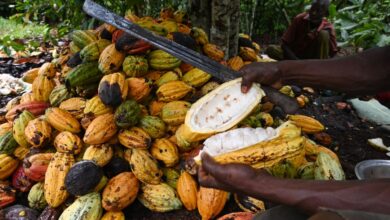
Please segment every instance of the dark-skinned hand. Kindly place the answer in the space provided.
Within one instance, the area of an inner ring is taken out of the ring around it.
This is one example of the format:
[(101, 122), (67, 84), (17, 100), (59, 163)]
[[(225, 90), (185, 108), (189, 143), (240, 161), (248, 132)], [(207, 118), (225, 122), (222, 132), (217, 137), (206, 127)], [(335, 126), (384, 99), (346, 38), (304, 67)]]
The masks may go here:
[(242, 80), (241, 89), (243, 93), (246, 93), (251, 87), (254, 82), (260, 83), (261, 84), (271, 86), (277, 89), (280, 89), (282, 85), (281, 78), (282, 74), (278, 66), (277, 62), (270, 62), (266, 63), (256, 62), (245, 66), (239, 70), (242, 75)]
[(202, 159), (202, 164), (199, 169), (198, 174), (198, 178), (200, 185), (206, 187), (211, 188), (215, 188), (230, 192), (242, 192), (241, 188), (245, 188), (246, 182), (252, 180), (256, 177), (258, 178), (262, 175), (270, 175), (262, 170), (257, 170), (247, 165), (230, 163), (232, 164), (220, 164), (215, 161), (212, 157), (205, 153), (202, 153), (201, 157)]

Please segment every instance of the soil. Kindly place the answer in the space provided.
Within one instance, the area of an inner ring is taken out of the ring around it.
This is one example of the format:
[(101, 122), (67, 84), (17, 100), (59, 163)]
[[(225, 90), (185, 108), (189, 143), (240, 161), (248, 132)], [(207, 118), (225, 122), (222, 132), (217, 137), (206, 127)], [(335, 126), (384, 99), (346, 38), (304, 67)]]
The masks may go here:
[[(384, 153), (376, 150), (367, 143), (367, 139), (381, 137), (384, 141), (385, 145), (390, 146), (390, 133), (370, 123), (359, 118), (353, 109), (349, 105), (344, 109), (338, 109), (336, 103), (339, 102), (345, 103), (347, 98), (342, 95), (326, 92), (320, 94), (316, 93), (315, 94), (303, 93), (310, 98), (310, 102), (305, 108), (301, 109), (301, 113), (310, 116), (314, 117), (323, 123), (326, 127), (326, 133), (330, 135), (332, 139), (332, 143), (328, 147), (338, 154), (347, 177), (347, 179), (356, 179), (354, 172), (354, 167), (359, 161), (370, 159), (389, 159)], [(132, 205), (124, 210), (127, 219), (154, 219), (158, 220), (171, 219), (181, 219), (185, 220), (196, 219), (200, 219), (199, 214), (195, 211), (190, 212), (183, 209), (167, 213), (155, 213), (150, 211), (144, 207), (137, 201)], [(42, 62), (32, 63), (28, 62), (16, 65), (12, 64), (13, 59), (0, 58), (0, 73), (9, 73), (16, 77), (20, 77), (22, 73), (30, 69), (41, 65), (48, 58), (43, 56)], [(233, 212), (240, 211), (234, 201), (233, 196), (231, 196), (221, 215)], [(0, 107), (3, 107), (14, 95), (8, 96), (0, 96)], [(22, 202), (25, 195), (18, 200), (23, 204), (27, 201)]]

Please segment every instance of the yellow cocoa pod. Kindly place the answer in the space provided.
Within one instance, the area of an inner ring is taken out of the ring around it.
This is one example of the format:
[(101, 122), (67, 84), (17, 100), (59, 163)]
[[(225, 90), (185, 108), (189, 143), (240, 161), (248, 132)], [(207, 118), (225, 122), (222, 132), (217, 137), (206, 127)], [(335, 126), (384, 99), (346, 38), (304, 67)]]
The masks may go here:
[(131, 153), (130, 162), (130, 166), (134, 174), (141, 182), (149, 184), (159, 184), (161, 180), (161, 178), (163, 174), (161, 170), (159, 169), (157, 161), (153, 158), (147, 150), (133, 148)]
[(129, 172), (123, 172), (110, 179), (103, 191), (102, 196), (102, 205), (105, 210), (110, 211), (119, 211), (131, 204), (137, 197), (140, 185), (138, 180), (133, 173)]
[(232, 69), (237, 71), (241, 69), (244, 65), (244, 63), (243, 59), (239, 56), (237, 56), (230, 58), (228, 61), (228, 66)]
[(216, 189), (210, 188), (200, 187), (199, 191), (198, 192), (197, 203), (198, 211), (202, 218), (202, 220), (207, 220), (211, 219), (215, 217), (221, 212), (224, 207), (228, 197), (228, 193), (224, 191)]
[(102, 73), (107, 74), (109, 74), (118, 71), (122, 65), (123, 62), (125, 58), (125, 54), (115, 49), (115, 44), (111, 44), (105, 48), (100, 55), (98, 63), (99, 63), (99, 69)]
[(77, 119), (81, 119), (84, 115), (84, 110), (86, 106), (86, 101), (84, 98), (78, 97), (73, 97), (75, 98), (71, 98), (64, 101), (60, 104), (59, 108), (67, 111), (71, 114)]
[(45, 175), (44, 190), (45, 194), (45, 198), (48, 204), (52, 207), (57, 207), (61, 205), (65, 201), (69, 194), (66, 190), (65, 183), (65, 178), (71, 167), (75, 162), (74, 158), (72, 154), (58, 152), (54, 154), (54, 155), (49, 164)]
[(102, 144), (100, 145), (92, 145), (86, 148), (86, 152), (85, 150), (83, 157), (83, 160), (92, 160), (102, 167), (109, 163), (109, 162), (113, 156), (113, 149), (111, 145), (109, 144)]
[(167, 102), (179, 100), (180, 99), (187, 95), (187, 94), (193, 90), (193, 88), (189, 85), (182, 81), (171, 81), (166, 83), (159, 87), (156, 93), (159, 101), (163, 101)]
[(0, 154), (0, 180), (4, 180), (10, 176), (16, 169), (18, 166), (18, 160), (17, 160), (6, 154)]
[(152, 156), (158, 160), (162, 161), (165, 165), (167, 167), (172, 167), (176, 165), (178, 163), (179, 159), (179, 153), (177, 148), (174, 143), (170, 142), (167, 138), (163, 138), (161, 139), (156, 139), (152, 146), (150, 151), (151, 151)]
[(39, 147), (47, 145), (50, 142), (52, 131), (50, 124), (43, 119), (42, 118), (39, 118), (29, 121), (26, 127), (24, 132), (25, 132), (26, 141), (34, 147)]
[(38, 72), (40, 68), (38, 67), (39, 68), (34, 68), (29, 70), (24, 73), (23, 72), (22, 80), (27, 83), (33, 83), (34, 79), (38, 76)]
[(72, 133), (67, 131), (62, 131), (64, 132), (60, 132), (55, 138), (54, 141), (54, 145), (57, 150), (57, 152), (68, 153), (70, 153), (76, 155), (80, 153), (82, 149), (83, 145), (81, 139), (76, 135)]
[(46, 119), (47, 122), (53, 127), (59, 131), (68, 131), (74, 133), (79, 133), (80, 131), (80, 124), (74, 116), (65, 110), (55, 107), (51, 107), (53, 108), (48, 108), (45, 113)]
[(101, 219), (102, 220), (125, 220), (125, 216), (123, 212), (119, 211), (109, 211), (105, 213)]
[(317, 120), (311, 117), (303, 115), (290, 115), (289, 114), (288, 119), (292, 121), (299, 127), (301, 127), (302, 131), (309, 134), (317, 133), (323, 131), (325, 128), (323, 124)]
[(124, 146), (128, 148), (132, 148), (147, 149), (151, 146), (152, 142), (152, 139), (148, 133), (141, 128), (135, 127), (130, 128), (132, 129), (121, 130), (118, 135), (119, 142)]
[(184, 171), (185, 172), (182, 172), (177, 182), (177, 191), (180, 199), (187, 210), (191, 211), (197, 208), (197, 184), (195, 180), (193, 178), (188, 172)]
[(34, 95), (34, 99), (38, 101), (48, 102), (49, 101), (49, 97), (51, 93), (55, 86), (55, 84), (53, 80), (47, 77), (42, 75), (38, 75), (34, 80), (34, 81), (32, 84), (32, 91)]
[(85, 143), (90, 144), (100, 144), (104, 143), (108, 141), (115, 135), (117, 131), (117, 127), (115, 123), (114, 115), (109, 113), (107, 114), (101, 115), (95, 118), (88, 127), (86, 131), (83, 139)]

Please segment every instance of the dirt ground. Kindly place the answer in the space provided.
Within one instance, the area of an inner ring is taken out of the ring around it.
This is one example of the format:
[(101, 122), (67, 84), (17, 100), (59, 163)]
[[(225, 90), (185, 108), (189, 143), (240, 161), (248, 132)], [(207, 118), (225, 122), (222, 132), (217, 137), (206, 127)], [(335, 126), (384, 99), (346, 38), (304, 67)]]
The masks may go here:
[[(346, 102), (345, 96), (334, 94), (306, 94), (310, 99), (310, 104), (301, 110), (304, 115), (313, 116), (324, 124), (327, 128), (325, 132), (329, 134), (332, 138), (332, 143), (328, 147), (338, 154), (347, 177), (347, 179), (356, 179), (354, 172), (354, 167), (359, 161), (370, 159), (389, 159), (384, 153), (376, 150), (367, 144), (367, 139), (381, 137), (384, 141), (385, 145), (390, 146), (390, 133), (370, 123), (359, 118), (353, 109), (348, 108), (342, 109), (337, 109), (336, 102)], [(124, 210), (127, 219), (154, 219), (158, 220), (179, 219), (187, 220), (194, 219), (200, 219), (199, 214), (195, 211), (189, 212), (184, 209), (163, 214), (159, 213), (154, 213), (145, 208), (138, 201)], [(41, 65), (45, 61), (51, 58), (44, 54), (37, 62), (31, 63), (28, 62), (16, 65), (12, 64), (12, 59), (8, 59), (0, 58), (0, 73), (9, 73), (17, 77), (27, 70)], [(221, 215), (239, 210), (233, 199), (233, 196), (231, 196)], [(0, 107), (3, 107), (14, 95), (0, 96)], [(24, 194), (19, 199), (20, 203), (25, 203)]]

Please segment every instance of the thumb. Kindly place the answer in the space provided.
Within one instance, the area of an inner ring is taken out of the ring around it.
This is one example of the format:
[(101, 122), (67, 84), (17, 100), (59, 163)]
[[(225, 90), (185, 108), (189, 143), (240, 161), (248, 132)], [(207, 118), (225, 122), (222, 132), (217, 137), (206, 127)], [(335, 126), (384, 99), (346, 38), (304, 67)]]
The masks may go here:
[(224, 174), (223, 169), (223, 165), (220, 164), (215, 161), (210, 155), (206, 153), (202, 153), (201, 157), (202, 159), (202, 167), (204, 170), (205, 171), (213, 176), (215, 176), (217, 179), (222, 176), (223, 178)]
[(250, 89), (252, 85), (253, 81), (251, 75), (252, 74), (246, 74), (244, 71), (243, 74), (241, 85), (241, 90), (243, 93), (247, 93)]

